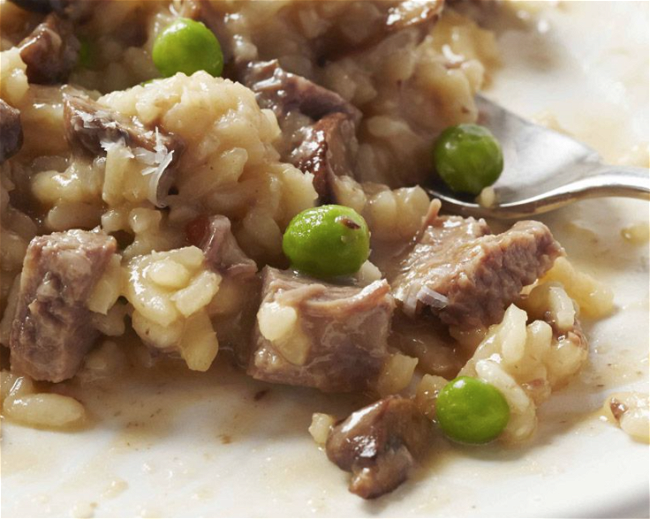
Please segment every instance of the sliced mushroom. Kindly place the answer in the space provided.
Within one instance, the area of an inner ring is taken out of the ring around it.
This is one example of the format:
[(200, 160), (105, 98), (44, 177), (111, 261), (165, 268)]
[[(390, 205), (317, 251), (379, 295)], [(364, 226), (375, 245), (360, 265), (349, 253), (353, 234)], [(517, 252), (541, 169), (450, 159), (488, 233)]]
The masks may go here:
[(431, 442), (433, 431), (432, 422), (423, 415), (412, 400), (396, 396), (392, 396), (379, 401), (352, 414), (344, 421), (331, 430), (326, 445), (327, 457), (343, 470), (353, 472), (349, 490), (366, 499), (376, 498), (393, 490), (406, 481), (415, 462), (424, 455)]
[(311, 126), (305, 129), (305, 137), (301, 144), (292, 153), (290, 157), (291, 162), (302, 171), (314, 174), (313, 184), (322, 202), (329, 202), (333, 200), (332, 183), (335, 176), (353, 176), (354, 162), (358, 147), (356, 136), (356, 126), (352, 119), (343, 113), (333, 113), (324, 117)]

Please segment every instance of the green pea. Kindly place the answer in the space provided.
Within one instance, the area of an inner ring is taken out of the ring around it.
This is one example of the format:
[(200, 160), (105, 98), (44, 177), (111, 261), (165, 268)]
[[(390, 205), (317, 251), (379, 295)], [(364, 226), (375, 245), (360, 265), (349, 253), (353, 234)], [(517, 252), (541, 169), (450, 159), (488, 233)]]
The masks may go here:
[(154, 63), (163, 76), (170, 77), (180, 72), (190, 75), (198, 71), (203, 70), (216, 77), (220, 76), (223, 70), (224, 59), (220, 44), (216, 36), (202, 23), (186, 18), (179, 18), (161, 32), (157, 37), (154, 43), (152, 55)]
[(327, 205), (306, 210), (294, 217), (287, 228), (283, 238), (283, 251), (295, 269), (316, 277), (327, 278), (338, 276), (351, 275), (357, 272), (370, 255), (370, 234), (365, 220), (353, 209), (337, 205)]
[(488, 129), (482, 126), (474, 124), (462, 124), (445, 129), (435, 143), (433, 150), (434, 165), (439, 176), (452, 191), (468, 193), (478, 195), (485, 188), (494, 184), (502, 173), (504, 165), (502, 149), (498, 141)]
[(445, 435), (451, 439), (462, 443), (479, 444), (487, 443), (497, 438), (508, 424), (510, 417), (509, 405), (501, 392), (490, 384), (471, 377), (461, 376), (451, 381), (440, 391), (436, 404), (436, 418)]

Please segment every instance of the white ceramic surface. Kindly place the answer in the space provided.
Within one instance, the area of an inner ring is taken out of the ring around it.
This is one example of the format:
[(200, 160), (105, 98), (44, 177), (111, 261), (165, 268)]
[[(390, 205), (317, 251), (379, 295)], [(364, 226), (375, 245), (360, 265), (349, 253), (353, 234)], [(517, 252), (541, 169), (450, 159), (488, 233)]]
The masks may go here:
[[(577, 266), (601, 278), (616, 291), (617, 312), (610, 319), (585, 325), (592, 342), (591, 362), (575, 385), (555, 395), (541, 410), (541, 427), (534, 441), (520, 448), (451, 448), (441, 441), (426, 468), (390, 496), (368, 504), (347, 492), (347, 475), (332, 465), (313, 443), (306, 430), (313, 410), (343, 413), (355, 406), (305, 390), (274, 388), (257, 402), (253, 395), (269, 386), (250, 381), (225, 365), (205, 375), (172, 372), (98, 389), (83, 398), (94, 419), (86, 430), (73, 433), (37, 431), (6, 423), (2, 432), (2, 516), (148, 517), (181, 516), (371, 516), (564, 517), (648, 516), (649, 449), (598, 418), (598, 409), (609, 392), (624, 387), (648, 392), (648, 245), (632, 245), (621, 238), (622, 228), (648, 221), (648, 203), (604, 199), (582, 203), (545, 218)], [(505, 63), (488, 94), (527, 117), (547, 110), (555, 115), (563, 127), (597, 147), (612, 161), (637, 144), (648, 143), (648, 2), (569, 2), (542, 14), (541, 33), (510, 31), (499, 36)]]

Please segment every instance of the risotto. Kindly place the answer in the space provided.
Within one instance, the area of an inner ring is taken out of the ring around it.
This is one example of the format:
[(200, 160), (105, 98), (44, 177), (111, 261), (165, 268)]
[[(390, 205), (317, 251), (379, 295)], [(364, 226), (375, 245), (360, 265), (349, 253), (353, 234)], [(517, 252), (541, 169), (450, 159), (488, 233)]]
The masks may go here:
[[(432, 145), (452, 127), (467, 132), (479, 118), (473, 97), (499, 65), (494, 36), (442, 0), (289, 1), (169, 0), (14, 0), (1, 2), (0, 105), (1, 287), (2, 401), (4, 418), (39, 428), (74, 428), (85, 422), (83, 405), (57, 388), (72, 379), (84, 387), (125, 370), (126, 358), (154, 371), (160, 358), (173, 358), (190, 370), (207, 371), (222, 358), (237, 365), (244, 376), (272, 383), (363, 395), (369, 404), (346, 419), (316, 412), (309, 431), (333, 463), (352, 474), (349, 490), (367, 499), (381, 496), (403, 483), (438, 434), (463, 443), (522, 443), (535, 435), (538, 406), (575, 378), (587, 361), (589, 348), (579, 317), (602, 318), (614, 308), (612, 292), (592, 277), (576, 271), (546, 225), (522, 221), (498, 235), (484, 221), (442, 214), (423, 186), (443, 169)], [(642, 438), (643, 398), (618, 394), (608, 405), (614, 419), (633, 436)], [(487, 136), (481, 132), (480, 153), (495, 153)], [(490, 205), (490, 187), (478, 199)]]

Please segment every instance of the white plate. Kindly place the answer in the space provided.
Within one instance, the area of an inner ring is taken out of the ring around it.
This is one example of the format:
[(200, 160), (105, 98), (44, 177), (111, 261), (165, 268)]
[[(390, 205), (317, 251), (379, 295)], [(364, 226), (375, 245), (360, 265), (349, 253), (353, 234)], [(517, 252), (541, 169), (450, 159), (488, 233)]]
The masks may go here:
[[(599, 420), (597, 411), (607, 394), (623, 386), (648, 392), (648, 247), (627, 244), (619, 235), (623, 227), (649, 220), (647, 203), (603, 199), (583, 203), (545, 218), (578, 266), (596, 275), (615, 289), (618, 312), (607, 320), (587, 325), (593, 348), (591, 363), (574, 386), (556, 395), (541, 411), (541, 427), (534, 441), (516, 450), (493, 446), (477, 449), (450, 448), (441, 442), (425, 470), (388, 497), (368, 503), (346, 492), (347, 475), (330, 463), (306, 433), (312, 411), (343, 412), (354, 408), (354, 402), (340, 402), (308, 390), (275, 387), (257, 402), (253, 395), (269, 386), (249, 381), (226, 365), (205, 375), (169, 372), (87, 394), (83, 399), (95, 419), (88, 429), (73, 434), (30, 430), (5, 422), (2, 443), (2, 516), (148, 516), (476, 516), (581, 517), (648, 516), (649, 447), (630, 440), (623, 432)], [(568, 2), (546, 14), (541, 35), (511, 32), (500, 37), (506, 67), (498, 73), (490, 95), (528, 117), (549, 109), (565, 128), (599, 148), (611, 161), (637, 143), (648, 143), (648, 2)]]

